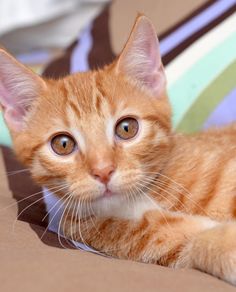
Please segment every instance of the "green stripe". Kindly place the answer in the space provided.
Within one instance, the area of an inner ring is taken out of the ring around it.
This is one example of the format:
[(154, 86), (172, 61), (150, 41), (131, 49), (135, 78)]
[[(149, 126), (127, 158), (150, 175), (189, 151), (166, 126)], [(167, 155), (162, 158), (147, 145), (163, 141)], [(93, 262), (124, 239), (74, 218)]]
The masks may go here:
[(4, 145), (9, 146), (13, 143), (11, 143), (11, 138), (8, 130), (5, 124), (2, 113), (0, 111), (0, 144)]
[(228, 94), (235, 88), (236, 84), (236, 79), (234, 78), (236, 70), (236, 60), (219, 76), (205, 89), (195, 102), (190, 109), (186, 114), (179, 125), (178, 124), (177, 130), (182, 132), (189, 133), (193, 132), (198, 131), (202, 128), (202, 126), (211, 113), (224, 98)]
[(178, 125), (188, 110), (195, 101), (196, 99), (207, 86), (226, 68), (235, 60), (236, 56), (236, 32), (224, 41), (224, 42), (213, 49), (201, 59), (190, 68), (184, 75), (171, 86), (168, 91), (170, 99), (174, 112), (173, 121), (174, 127), (178, 127)]

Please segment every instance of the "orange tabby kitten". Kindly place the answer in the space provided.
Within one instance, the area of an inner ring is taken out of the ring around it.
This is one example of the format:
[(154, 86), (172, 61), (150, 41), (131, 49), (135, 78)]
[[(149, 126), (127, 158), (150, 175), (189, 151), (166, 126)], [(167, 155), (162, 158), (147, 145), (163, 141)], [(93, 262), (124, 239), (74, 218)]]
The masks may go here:
[(15, 150), (20, 160), (31, 169), (33, 178), (41, 185), (47, 186), (53, 183), (65, 184), (66, 188), (55, 194), (64, 200), (66, 210), (60, 230), (68, 237), (77, 241), (83, 241), (101, 252), (120, 258), (152, 263), (178, 268), (196, 268), (216, 276), (236, 285), (236, 224), (234, 220), (236, 213), (236, 124), (226, 128), (210, 130), (193, 136), (177, 135), (171, 131), (171, 111), (166, 92), (166, 81), (154, 28), (146, 17), (140, 16), (137, 20), (128, 41), (119, 57), (110, 65), (100, 70), (75, 74), (59, 80), (45, 80), (36, 75), (19, 63), (3, 50), (0, 51), (0, 100), (4, 113), (5, 120), (11, 132)]

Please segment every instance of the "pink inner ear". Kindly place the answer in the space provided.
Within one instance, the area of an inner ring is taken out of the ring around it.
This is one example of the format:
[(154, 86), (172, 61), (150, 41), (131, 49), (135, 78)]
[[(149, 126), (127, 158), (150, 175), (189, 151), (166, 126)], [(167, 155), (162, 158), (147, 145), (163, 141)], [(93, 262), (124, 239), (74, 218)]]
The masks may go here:
[(148, 59), (146, 63), (147, 67), (145, 68), (144, 66), (144, 70), (146, 70), (146, 74), (143, 75), (144, 83), (149, 87), (154, 90), (157, 90), (162, 84), (161, 75), (165, 73), (163, 72), (162, 71), (162, 66), (161, 59), (159, 53), (159, 47), (157, 41), (156, 44), (151, 42), (146, 42), (146, 44), (147, 48), (145, 49), (146, 53), (146, 55)]
[(9, 97), (8, 98), (9, 94), (7, 90), (3, 85), (1, 81), (0, 82), (0, 102), (4, 107), (8, 107), (11, 103), (11, 101)]
[(126, 62), (130, 61), (129, 58), (140, 58), (135, 62), (131, 62), (127, 65), (131, 67), (128, 70), (130, 75), (146, 87), (152, 94), (156, 96), (162, 92), (165, 88), (165, 83), (166, 81), (162, 63), (161, 60), (157, 38), (151, 38), (151, 36), (149, 40), (148, 37), (145, 42), (141, 42), (138, 51), (140, 53), (135, 56), (135, 49), (137, 53), (137, 48), (133, 49), (134, 51), (132, 56), (132, 51), (127, 54), (129, 54), (127, 57)]
[(137, 22), (133, 30), (124, 50), (119, 59), (118, 66), (118, 71), (119, 69), (134, 80), (138, 81), (137, 85), (139, 84), (148, 90), (152, 95), (157, 96), (161, 94), (164, 90), (166, 81), (162, 63), (159, 49), (159, 45), (155, 30), (153, 26), (149, 20), (145, 17), (141, 17)]
[(22, 128), (24, 123), (26, 113), (31, 105), (33, 100), (38, 96), (40, 89), (46, 89), (46, 85), (44, 81), (38, 76), (29, 70), (28, 68), (21, 64), (6, 52), (0, 49), (0, 103), (3, 107), (5, 120), (10, 127), (16, 129)]
[(0, 101), (4, 109), (4, 117), (9, 127), (18, 131), (19, 130), (22, 128), (23, 118), (25, 112), (21, 106), (18, 104), (17, 106), (17, 101), (12, 98), (11, 100), (11, 92), (7, 92), (9, 91), (0, 83)]
[(23, 123), (22, 118), (23, 114), (21, 109), (14, 109), (10, 107), (6, 109), (4, 113), (4, 117), (7, 123), (10, 128), (16, 130), (16, 131), (20, 131), (22, 129)]
[[(163, 69), (160, 53), (158, 40), (155, 34), (153, 34), (152, 30), (151, 32), (147, 32), (143, 31), (143, 33), (146, 33), (146, 38), (145, 40), (141, 42), (141, 46), (140, 50), (142, 50), (143, 54), (143, 58), (145, 58), (143, 61), (143, 69), (142, 80), (141, 80), (146, 87), (151, 90), (154, 95), (156, 95), (165, 88), (165, 75)], [(140, 33), (139, 36), (140, 38)]]

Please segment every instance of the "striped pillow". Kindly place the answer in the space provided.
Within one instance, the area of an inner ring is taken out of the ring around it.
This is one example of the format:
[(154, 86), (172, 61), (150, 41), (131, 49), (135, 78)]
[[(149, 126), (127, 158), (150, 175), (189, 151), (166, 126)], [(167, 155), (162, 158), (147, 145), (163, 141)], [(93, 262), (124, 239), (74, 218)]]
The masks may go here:
[[(173, 27), (160, 35), (160, 47), (167, 75), (169, 96), (173, 109), (173, 123), (176, 130), (189, 133), (215, 125), (222, 125), (236, 120), (236, 7), (235, 0), (219, 0), (207, 2)], [(112, 51), (110, 42), (111, 36), (109, 6), (92, 22), (88, 25), (79, 38), (61, 59), (56, 60), (45, 69), (44, 76), (59, 77), (73, 72), (84, 71), (98, 67), (110, 62), (115, 56)], [(10, 145), (11, 141), (1, 115), (0, 118), (0, 143)]]

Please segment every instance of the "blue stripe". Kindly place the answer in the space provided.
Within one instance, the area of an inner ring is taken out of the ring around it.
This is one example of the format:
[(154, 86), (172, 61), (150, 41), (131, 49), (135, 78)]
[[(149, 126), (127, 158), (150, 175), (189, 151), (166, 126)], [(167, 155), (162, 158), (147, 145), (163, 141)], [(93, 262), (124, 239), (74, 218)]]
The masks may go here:
[(205, 129), (214, 126), (219, 126), (226, 125), (228, 124), (236, 121), (236, 88), (233, 89), (218, 105), (208, 118), (203, 127)]
[(76, 47), (73, 52), (71, 59), (71, 73), (80, 72), (84, 72), (89, 70), (89, 66), (88, 57), (90, 51), (92, 47), (93, 42), (91, 33), (92, 27), (92, 23), (85, 28), (80, 36), (78, 45)]
[(194, 17), (189, 21), (180, 27), (168, 36), (161, 41), (160, 46), (160, 51), (162, 56), (166, 55), (168, 53), (185, 40), (193, 34), (201, 29), (207, 25), (219, 16), (221, 15), (231, 7), (235, 5), (236, 5), (236, 1), (234, 0), (219, 0), (214, 3), (214, 4), (207, 8), (201, 13)]

